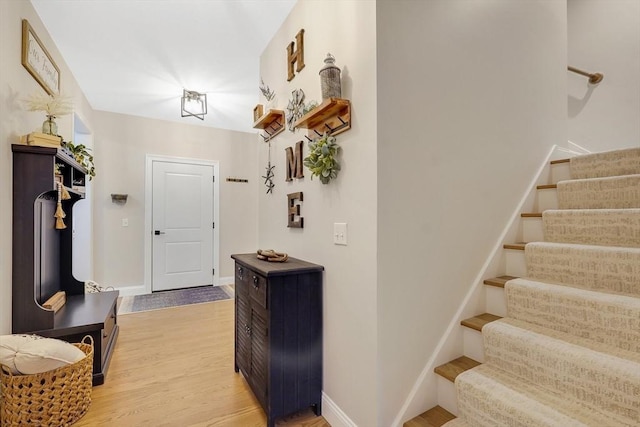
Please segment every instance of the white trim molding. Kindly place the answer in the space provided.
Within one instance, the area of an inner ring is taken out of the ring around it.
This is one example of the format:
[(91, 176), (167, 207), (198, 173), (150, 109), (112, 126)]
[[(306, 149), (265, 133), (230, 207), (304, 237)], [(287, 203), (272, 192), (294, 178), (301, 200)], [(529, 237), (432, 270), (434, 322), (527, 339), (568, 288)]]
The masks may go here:
[(219, 162), (215, 160), (208, 160), (147, 154), (145, 164), (145, 199), (144, 250), (145, 254), (144, 261), (144, 293), (152, 293), (152, 228), (153, 224), (152, 219), (152, 189), (153, 171), (152, 166), (154, 161), (170, 162), (197, 165), (212, 166), (214, 179), (213, 188), (213, 220), (215, 224), (213, 231), (213, 266), (215, 273), (213, 277), (213, 285), (219, 285), (219, 238), (220, 222), (219, 205), (220, 195), (219, 184), (220, 178), (219, 169)]
[(322, 415), (329, 424), (333, 427), (357, 427), (357, 424), (353, 422), (329, 396), (324, 392), (322, 392)]
[(235, 282), (235, 277), (233, 276), (226, 276), (224, 277), (219, 277), (218, 280), (218, 286), (227, 285), (233, 285)]

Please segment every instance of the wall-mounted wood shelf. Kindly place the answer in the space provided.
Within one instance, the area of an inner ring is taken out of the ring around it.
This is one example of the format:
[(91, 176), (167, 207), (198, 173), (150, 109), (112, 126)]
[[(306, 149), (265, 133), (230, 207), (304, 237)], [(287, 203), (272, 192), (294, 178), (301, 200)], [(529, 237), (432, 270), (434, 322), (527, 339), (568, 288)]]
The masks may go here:
[(285, 116), (284, 111), (270, 109), (253, 124), (253, 128), (264, 130), (265, 134), (259, 134), (264, 140), (264, 142), (267, 142), (274, 137), (283, 131), (285, 127)]
[(307, 138), (311, 140), (323, 135), (326, 132), (334, 136), (351, 128), (351, 106), (349, 100), (340, 98), (328, 98), (315, 108), (306, 114), (294, 123), (295, 128), (301, 128), (308, 129), (308, 134)]

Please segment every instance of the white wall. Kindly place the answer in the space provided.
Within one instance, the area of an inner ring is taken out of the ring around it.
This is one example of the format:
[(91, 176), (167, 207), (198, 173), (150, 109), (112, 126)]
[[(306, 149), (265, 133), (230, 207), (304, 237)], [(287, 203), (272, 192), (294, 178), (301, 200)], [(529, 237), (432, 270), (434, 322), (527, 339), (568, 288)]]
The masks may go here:
[[(324, 186), (316, 177), (311, 181), (309, 171), (305, 167), (305, 178), (285, 183), (285, 148), (304, 138), (302, 129), (295, 134), (287, 130), (272, 140), (272, 163), (276, 165), (274, 194), (267, 195), (265, 186), (259, 185), (259, 247), (275, 249), (324, 266), (324, 393), (359, 426), (376, 425), (376, 286), (376, 127), (375, 2), (354, 0), (324, 2), (300, 0), (261, 56), (261, 77), (277, 94), (277, 107), (285, 109), (293, 89), (304, 89), (307, 100), (321, 101), (319, 70), (327, 53), (332, 53), (342, 71), (343, 97), (352, 101), (352, 128), (336, 137), (343, 150), (339, 157), (343, 169), (336, 180)], [(287, 82), (286, 47), (293, 40), (300, 29), (304, 29), (305, 67), (291, 82)], [(302, 213), (304, 222), (304, 229), (287, 229), (287, 193), (303, 191)], [(333, 246), (333, 226), (335, 222), (348, 222), (348, 246)], [(256, 143), (260, 145), (258, 171), (262, 175), (267, 162), (268, 145), (255, 136)], [(323, 412), (331, 424), (335, 422), (326, 404)], [(305, 143), (304, 156), (309, 153)]]
[(601, 151), (611, 149), (640, 146), (640, 2), (636, 0), (568, 0), (568, 64), (592, 73), (599, 72), (604, 74), (604, 80), (598, 85), (588, 85), (588, 78), (569, 72), (568, 86), (569, 140), (591, 151)]
[[(145, 160), (147, 154), (219, 161), (220, 219), (216, 226), (220, 231), (219, 277), (233, 276), (233, 265), (230, 255), (239, 252), (254, 251), (257, 237), (257, 186), (260, 179), (257, 170), (257, 142), (253, 134), (192, 125), (187, 122), (195, 118), (185, 118), (185, 124), (97, 111), (94, 116), (96, 149), (96, 178), (93, 182), (94, 188), (94, 228), (95, 280), (103, 286), (125, 287), (142, 286), (144, 282)], [(112, 204), (110, 193), (125, 193), (129, 195), (126, 205)], [(249, 184), (225, 182), (226, 177), (249, 178)], [(121, 227), (123, 217), (128, 219), (128, 227)]]
[[(27, 19), (60, 70), (61, 82), (60, 87), (63, 93), (72, 97), (75, 111), (85, 119), (88, 127), (92, 124), (92, 111), (74, 78), (29, 1), (14, 1), (0, 0), (0, 185), (0, 261), (0, 334), (11, 333), (11, 326), (12, 204), (12, 161), (11, 144), (19, 142), (19, 136), (35, 131), (40, 131), (45, 117), (43, 112), (25, 112), (20, 101), (33, 93), (45, 94), (41, 87), (21, 64), (22, 26), (21, 19)], [(67, 140), (72, 139), (73, 135), (71, 115), (58, 118), (58, 132)]]
[[(403, 1), (377, 1), (377, 67), (378, 109), (377, 113), (378, 185), (378, 279), (377, 296), (379, 386), (376, 406), (379, 426), (390, 426), (446, 328), (535, 173), (553, 144), (566, 143), (566, 5), (564, 1), (457, 0)], [(423, 411), (436, 404), (425, 401)]]

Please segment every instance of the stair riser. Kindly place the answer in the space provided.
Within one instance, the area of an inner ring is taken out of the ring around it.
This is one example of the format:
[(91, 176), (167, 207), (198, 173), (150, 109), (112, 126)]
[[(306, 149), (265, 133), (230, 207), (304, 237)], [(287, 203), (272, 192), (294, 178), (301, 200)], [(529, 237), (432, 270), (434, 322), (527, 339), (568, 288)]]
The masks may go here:
[(571, 334), (576, 337), (585, 338), (617, 348), (640, 354), (640, 299), (578, 290), (571, 287), (532, 282), (524, 279), (516, 279), (505, 285), (505, 293), (508, 309), (508, 317), (524, 321), (553, 330)]
[(484, 349), (483, 338), (481, 332), (465, 327), (463, 333), (463, 349), (464, 355), (481, 363), (484, 363)]
[[(503, 317), (506, 316), (507, 312), (506, 302), (504, 290), (501, 288), (490, 286), (485, 286), (485, 292), (486, 304), (485, 311), (492, 314)], [(474, 358), (472, 359), (479, 360)]]
[(640, 364), (593, 351), (587, 351), (582, 347), (534, 333), (524, 329), (515, 328), (498, 321), (484, 327), (485, 355), (487, 364), (497, 367), (525, 381), (584, 402), (590, 406), (613, 416), (623, 416), (632, 419), (640, 419)]
[(523, 277), (527, 274), (527, 269), (525, 255), (524, 250), (507, 249), (504, 250), (505, 262), (505, 274), (508, 275), (518, 277)]
[(521, 218), (522, 234), (521, 241), (525, 242), (529, 242), (544, 241), (543, 227), (541, 218)]
[(455, 415), (458, 415), (458, 403), (456, 391), (454, 383), (442, 377), (438, 376), (437, 380), (438, 400), (438, 405)]
[(536, 280), (568, 284), (586, 289), (617, 292), (640, 297), (640, 249), (571, 245), (548, 243), (533, 243), (528, 245), (525, 250), (526, 260), (526, 276)]
[(558, 201), (557, 190), (552, 188), (553, 189), (543, 189), (537, 190), (536, 194), (535, 211), (538, 212), (543, 212), (549, 209), (558, 209)]
[(557, 164), (550, 165), (550, 177), (549, 184), (555, 184), (560, 181), (567, 180), (571, 179), (571, 175), (569, 163), (561, 163)]

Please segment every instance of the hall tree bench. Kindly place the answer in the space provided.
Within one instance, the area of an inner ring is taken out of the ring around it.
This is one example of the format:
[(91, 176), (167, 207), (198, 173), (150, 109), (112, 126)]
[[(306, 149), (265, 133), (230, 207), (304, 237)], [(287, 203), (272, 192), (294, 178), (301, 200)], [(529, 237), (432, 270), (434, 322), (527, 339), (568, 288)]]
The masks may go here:
[(322, 273), (325, 267), (293, 258), (281, 263), (259, 260), (254, 253), (231, 255), (235, 262), (235, 372), (241, 372), (266, 413), (269, 427), (275, 426), (275, 419), (312, 407), (317, 416), (321, 414), (322, 370)]
[[(79, 343), (85, 335), (91, 335), (94, 343), (93, 385), (103, 384), (118, 334), (116, 306), (118, 291), (85, 294), (84, 283), (75, 279), (72, 272), (73, 230), (74, 204), (85, 197), (82, 191), (74, 191), (72, 187), (85, 185), (87, 171), (71, 157), (60, 149), (56, 148), (13, 144), (12, 148), (13, 156), (13, 217), (12, 332), (34, 334)], [(54, 170), (62, 171), (62, 183), (72, 198), (61, 202), (65, 215), (66, 229), (56, 229), (54, 216), (57, 206), (58, 194)], [(57, 312), (43, 308), (42, 304), (58, 291), (66, 291), (66, 304)]]

